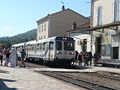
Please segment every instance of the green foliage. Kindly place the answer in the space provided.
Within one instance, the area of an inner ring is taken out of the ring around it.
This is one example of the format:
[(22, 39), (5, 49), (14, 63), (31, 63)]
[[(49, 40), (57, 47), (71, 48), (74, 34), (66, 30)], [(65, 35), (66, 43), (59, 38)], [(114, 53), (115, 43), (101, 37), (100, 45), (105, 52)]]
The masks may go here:
[(11, 45), (19, 43), (26, 42), (32, 40), (36, 40), (37, 33), (36, 35), (36, 33), (37, 31), (38, 30), (34, 29), (29, 31), (28, 32), (16, 35), (12, 37), (6, 37), (0, 38), (0, 45), (4, 46), (5, 47), (10, 48), (11, 46)]

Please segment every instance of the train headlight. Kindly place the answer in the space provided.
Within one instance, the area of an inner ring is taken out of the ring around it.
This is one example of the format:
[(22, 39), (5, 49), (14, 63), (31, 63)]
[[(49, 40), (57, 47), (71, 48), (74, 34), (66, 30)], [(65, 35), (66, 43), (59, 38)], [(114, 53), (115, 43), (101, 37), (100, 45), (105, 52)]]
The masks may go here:
[(59, 51), (55, 52), (58, 54), (62, 54), (63, 53)]
[(73, 55), (74, 55), (74, 52), (71, 52), (68, 54)]

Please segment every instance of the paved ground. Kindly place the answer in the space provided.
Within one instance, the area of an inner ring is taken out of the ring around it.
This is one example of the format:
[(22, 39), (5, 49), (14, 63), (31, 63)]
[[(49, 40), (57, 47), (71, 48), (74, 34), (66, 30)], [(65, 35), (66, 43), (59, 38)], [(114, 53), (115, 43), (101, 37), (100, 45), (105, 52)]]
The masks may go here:
[(52, 78), (48, 76), (43, 75), (36, 72), (35, 73), (33, 69), (21, 68), (12, 68), (8, 67), (0, 66), (0, 90), (86, 90), (82, 88), (80, 88), (71, 84), (66, 83), (62, 81)]
[(71, 84), (66, 83), (62, 81), (58, 80), (48, 76), (46, 76), (42, 74), (35, 72), (34, 73), (35, 69), (37, 71), (54, 71), (75, 72), (89, 72), (104, 71), (108, 71), (113, 72), (120, 73), (120, 69), (114, 68), (97, 67), (91, 66), (93, 67), (78, 67), (78, 69), (74, 70), (76, 69), (68, 69), (52, 68), (53, 69), (49, 68), (31, 68), (33, 69), (25, 68), (18, 68), (20, 67), (14, 68), (2, 66), (0, 66), (0, 90), (86, 90), (82, 88), (80, 88)]

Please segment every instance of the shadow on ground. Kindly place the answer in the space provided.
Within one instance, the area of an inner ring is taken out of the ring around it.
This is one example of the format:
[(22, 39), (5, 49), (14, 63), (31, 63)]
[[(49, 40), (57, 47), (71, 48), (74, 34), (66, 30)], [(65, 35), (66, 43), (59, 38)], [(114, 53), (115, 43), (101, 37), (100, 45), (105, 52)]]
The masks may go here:
[(0, 73), (4, 73), (9, 74), (9, 72), (4, 70), (0, 70)]
[(11, 88), (7, 87), (7, 85), (3, 82), (16, 82), (16, 80), (3, 79), (0, 79), (0, 90), (18, 90), (15, 88)]

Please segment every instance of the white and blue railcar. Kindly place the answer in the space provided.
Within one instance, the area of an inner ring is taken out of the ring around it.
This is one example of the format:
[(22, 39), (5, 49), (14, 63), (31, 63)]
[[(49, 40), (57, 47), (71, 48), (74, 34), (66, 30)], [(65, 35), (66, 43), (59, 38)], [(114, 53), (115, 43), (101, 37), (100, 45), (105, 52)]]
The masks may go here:
[(59, 62), (66, 63), (70, 63), (74, 60), (75, 56), (75, 40), (73, 38), (67, 37), (51, 37), (51, 38), (39, 40), (40, 41), (31, 41), (24, 43), (24, 48), (27, 54), (27, 58), (30, 59), (30, 58), (41, 59), (45, 61), (50, 61)]

